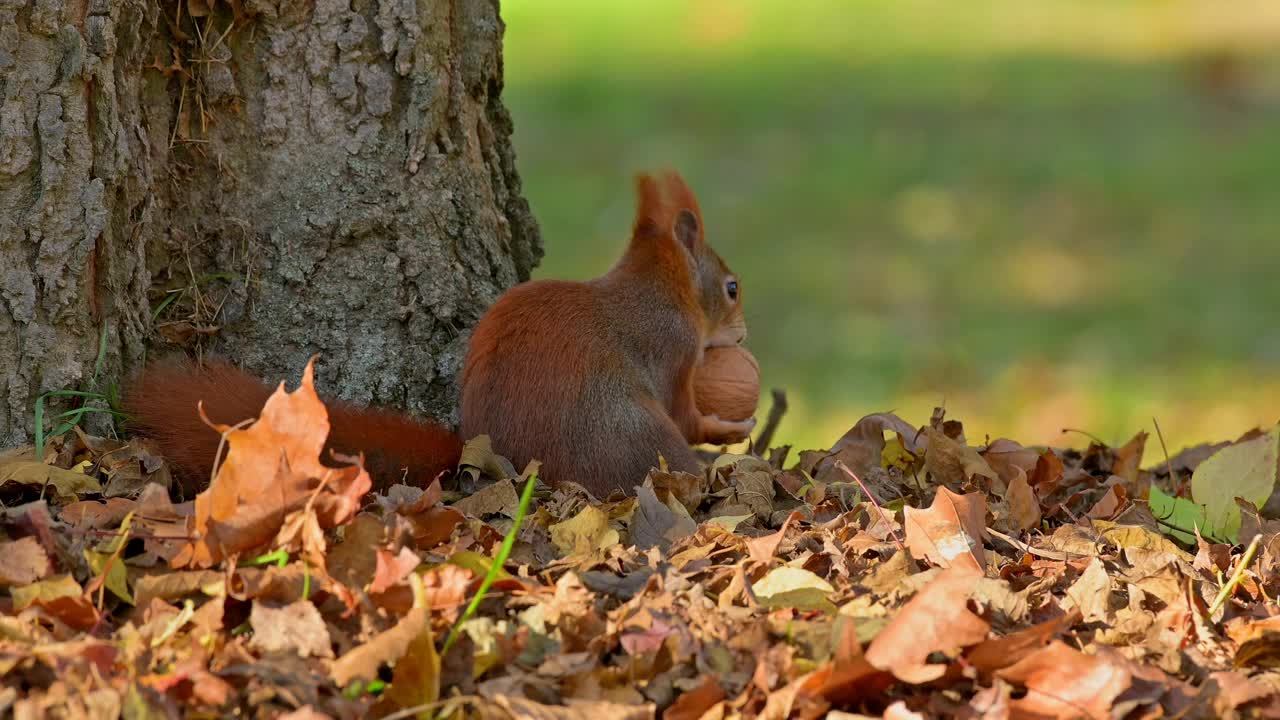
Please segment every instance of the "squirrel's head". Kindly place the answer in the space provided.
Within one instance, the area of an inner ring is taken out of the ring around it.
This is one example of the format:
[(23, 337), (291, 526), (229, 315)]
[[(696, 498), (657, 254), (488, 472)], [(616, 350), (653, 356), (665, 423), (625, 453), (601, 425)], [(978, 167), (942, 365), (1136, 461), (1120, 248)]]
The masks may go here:
[(642, 174), (637, 179), (639, 202), (633, 238), (647, 238), (671, 249), (675, 267), (687, 267), (693, 298), (701, 309), (705, 323), (704, 347), (732, 346), (745, 339), (747, 332), (742, 309), (742, 287), (739, 279), (707, 242), (701, 214), (695, 195), (678, 173), (668, 172), (663, 175), (661, 185), (651, 176)]

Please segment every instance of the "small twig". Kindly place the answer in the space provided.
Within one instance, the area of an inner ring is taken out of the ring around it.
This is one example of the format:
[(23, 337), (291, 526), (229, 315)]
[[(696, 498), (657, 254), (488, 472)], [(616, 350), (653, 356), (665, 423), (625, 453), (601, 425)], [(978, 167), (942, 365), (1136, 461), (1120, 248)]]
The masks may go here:
[(756, 439), (751, 445), (758, 457), (762, 451), (768, 451), (774, 435), (783, 417), (788, 409), (788, 404), (785, 391), (776, 388), (771, 390), (772, 403), (764, 425)]
[(1161, 429), (1154, 415), (1152, 419), (1166, 462), (1166, 467), (1171, 483), (1174, 479), (1174, 475), (1169, 454), (1167, 448)]
[(1070, 559), (1070, 555), (1061, 551), (1041, 550), (992, 528), (987, 528), (986, 532), (1004, 541), (1013, 547), (1022, 551), (1036, 556), (1054, 560), (1063, 561)]
[[(194, 541), (196, 536), (158, 535), (135, 532), (131, 530), (126, 533), (116, 530), (108, 530), (88, 528), (69, 527), (62, 531), (72, 535), (92, 536), (103, 538), (112, 538), (128, 534), (131, 539), (165, 541)], [(136, 519), (147, 520), (143, 516), (135, 515)]]
[(1208, 611), (1210, 618), (1225, 605), (1226, 601), (1230, 598), (1241, 581), (1248, 567), (1252, 562), (1261, 540), (1261, 534), (1256, 534), (1250, 543), (1227, 584), (1222, 587)]
[(887, 525), (892, 538), (900, 550), (905, 553), (906, 549), (903, 543), (899, 538), (886, 511), (883, 509), (864, 483), (852, 470), (847, 467), (843, 461), (837, 461), (836, 465), (845, 473), (851, 477), (862, 490), (872, 504), (881, 515), (881, 519), (885, 521)]
[(1091, 439), (1099, 445), (1103, 447), (1110, 447), (1107, 443), (1099, 438), (1095, 435), (1084, 430), (1072, 428), (1063, 428), (1060, 432), (1065, 433), (1072, 432), (1081, 434)]
[(457, 695), (432, 702), (408, 707), (385, 716), (381, 720), (404, 720), (408, 718), (417, 716), (423, 712), (438, 709), (449, 703), (457, 701), (475, 705), (482, 697), (471, 695)]
[(1152, 516), (1156, 521), (1160, 525), (1167, 528), (1190, 535), (1195, 536), (1196, 528), (1185, 528), (1169, 522), (1165, 519), (1155, 516), (1153, 512)]

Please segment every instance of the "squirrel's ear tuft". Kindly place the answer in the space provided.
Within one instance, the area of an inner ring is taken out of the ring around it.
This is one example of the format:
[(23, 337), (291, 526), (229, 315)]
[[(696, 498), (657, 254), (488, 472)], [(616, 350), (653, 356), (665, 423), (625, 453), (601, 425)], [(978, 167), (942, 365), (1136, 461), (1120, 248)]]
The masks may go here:
[(662, 230), (665, 225), (666, 208), (662, 195), (662, 189), (654, 178), (648, 174), (642, 173), (636, 176), (637, 207), (633, 230), (633, 237), (639, 238), (661, 234)]
[(674, 235), (686, 249), (692, 252), (697, 244), (700, 236), (700, 224), (693, 211), (686, 209), (680, 209), (677, 214), (674, 226)]
[(668, 200), (671, 206), (676, 212), (674, 231), (677, 237), (690, 249), (703, 239), (703, 222), (697, 198), (679, 173), (669, 170), (664, 176), (664, 183)]

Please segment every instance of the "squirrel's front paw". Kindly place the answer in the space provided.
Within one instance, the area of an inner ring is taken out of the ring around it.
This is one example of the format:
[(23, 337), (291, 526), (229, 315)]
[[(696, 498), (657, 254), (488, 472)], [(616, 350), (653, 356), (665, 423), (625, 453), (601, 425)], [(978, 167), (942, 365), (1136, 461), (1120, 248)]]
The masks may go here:
[(756, 424), (756, 419), (752, 417), (742, 421), (725, 421), (714, 415), (702, 415), (701, 420), (701, 426), (703, 438), (706, 443), (722, 445), (738, 443), (748, 438)]

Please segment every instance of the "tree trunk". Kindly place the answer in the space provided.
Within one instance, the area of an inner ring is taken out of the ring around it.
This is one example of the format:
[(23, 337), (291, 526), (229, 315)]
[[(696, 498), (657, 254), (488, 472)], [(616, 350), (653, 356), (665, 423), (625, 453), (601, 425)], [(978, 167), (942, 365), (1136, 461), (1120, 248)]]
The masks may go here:
[(496, 1), (453, 0), (0, 0), (0, 384), (0, 447), (27, 441), (33, 428), (32, 409), (37, 395), (60, 389), (103, 389), (142, 362), (150, 339), (153, 354), (185, 349), (227, 356), (271, 381), (296, 378), (308, 357), (320, 352), (320, 389), (354, 400), (391, 405), (456, 423), (455, 383), (468, 330), (502, 290), (528, 277), (543, 251), (514, 167), (510, 120), (502, 104), (501, 24)]

